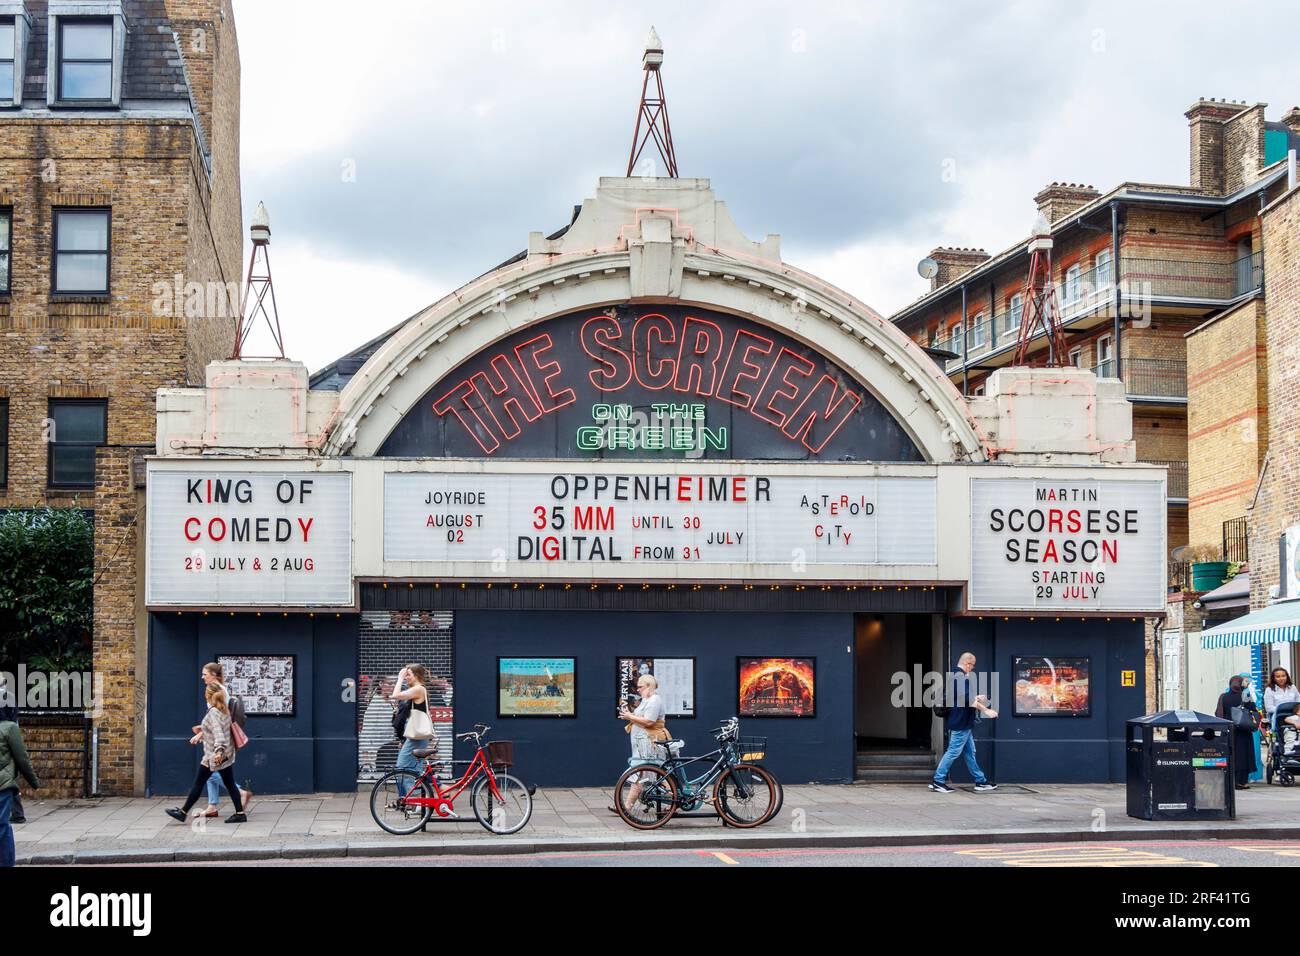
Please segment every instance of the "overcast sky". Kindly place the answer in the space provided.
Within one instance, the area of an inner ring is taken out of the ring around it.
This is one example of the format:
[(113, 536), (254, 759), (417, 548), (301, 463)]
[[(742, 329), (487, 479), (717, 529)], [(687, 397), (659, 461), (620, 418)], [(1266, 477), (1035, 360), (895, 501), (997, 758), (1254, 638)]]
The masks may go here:
[(558, 230), (603, 175), (624, 174), (640, 87), (640, 57), (651, 22), (666, 46), (664, 77), (681, 175), (706, 177), (751, 239), (780, 232), (784, 260), (827, 278), (888, 315), (925, 291), (915, 265), (934, 245), (980, 246), (993, 253), (1020, 239), (1033, 222), (1032, 195), (1051, 180), (1092, 183), (1104, 191), (1127, 179), (1186, 185), (1188, 172), (1186, 108), (1200, 96), (1267, 102), (1270, 121), (1300, 100), (1294, 36), (1274, 4), (1174, 3), (865, 3), (657, 2), (640, 12), (620, 3), (497, 4), (390, 0), (370, 6), (332, 0), (234, 0), (243, 67), (242, 162), (246, 222), (260, 199), (271, 211), (276, 289), (289, 352), (315, 370), (524, 248), (529, 230)]

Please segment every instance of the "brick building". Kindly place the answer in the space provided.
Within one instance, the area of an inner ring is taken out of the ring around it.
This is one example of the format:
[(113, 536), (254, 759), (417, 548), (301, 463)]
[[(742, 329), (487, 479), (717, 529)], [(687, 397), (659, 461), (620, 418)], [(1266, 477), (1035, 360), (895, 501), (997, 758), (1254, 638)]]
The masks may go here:
[[(1126, 182), (1104, 193), (1086, 184), (1051, 183), (1033, 198), (1050, 225), (1054, 244), (1052, 266), (1071, 364), (1121, 379), (1134, 406), (1133, 432), (1139, 460), (1168, 466), (1168, 537), (1171, 550), (1190, 544), (1245, 562), (1244, 518), (1253, 495), (1268, 427), (1269, 385), (1263, 362), (1269, 310), (1268, 264), (1279, 262), (1264, 233), (1264, 210), (1286, 190), (1286, 154), (1300, 142), (1300, 108), (1291, 108), (1277, 123), (1266, 120), (1266, 105), (1199, 99), (1187, 112), (1190, 135), (1189, 186)], [(1030, 258), (1026, 239), (995, 255), (973, 248), (937, 248), (929, 254), (936, 264), (930, 292), (891, 319), (932, 354), (966, 395), (981, 395), (987, 375), (1013, 361)], [(1183, 564), (1171, 564), (1171, 602), (1190, 591)], [(1149, 703), (1155, 706), (1155, 623), (1149, 633), (1148, 675)], [(1031, 362), (1046, 358), (1047, 344), (1040, 332), (1032, 344)]]
[[(95, 531), (94, 672), (103, 678), (104, 712), (96, 722), (96, 787), (104, 794), (141, 793), (146, 633), (137, 573), (142, 545), (143, 457), (155, 449), (155, 391), (202, 381), (204, 366), (231, 351), (241, 275), (242, 233), (239, 169), (239, 54), (231, 0), (0, 0), (0, 404), (0, 508), (75, 507), (93, 510)], [(80, 747), (79, 731), (69, 731), (66, 747)]]

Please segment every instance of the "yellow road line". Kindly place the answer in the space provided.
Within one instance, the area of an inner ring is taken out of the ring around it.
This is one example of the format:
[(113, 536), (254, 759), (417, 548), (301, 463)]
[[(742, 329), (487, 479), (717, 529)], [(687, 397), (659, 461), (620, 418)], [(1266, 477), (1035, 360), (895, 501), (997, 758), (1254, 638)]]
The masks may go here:
[(738, 862), (725, 853), (719, 852), (714, 852), (713, 855), (724, 863), (730, 865), (739, 865)]
[(963, 855), (996, 861), (1010, 866), (1031, 867), (1130, 867), (1163, 866), (1216, 867), (1215, 863), (1191, 860), (1167, 854), (1131, 849), (1115, 846), (1082, 846), (1078, 847), (1046, 847), (1010, 849), (984, 848), (956, 851), (958, 855)]

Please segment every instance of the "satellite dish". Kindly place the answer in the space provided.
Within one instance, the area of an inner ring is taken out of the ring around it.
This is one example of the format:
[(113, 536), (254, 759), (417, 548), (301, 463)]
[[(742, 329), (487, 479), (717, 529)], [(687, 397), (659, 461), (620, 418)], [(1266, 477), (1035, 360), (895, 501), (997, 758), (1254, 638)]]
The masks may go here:
[(931, 258), (922, 258), (918, 264), (917, 269), (918, 274), (923, 278), (928, 280), (934, 278), (937, 274), (939, 270), (938, 263)]
[(1187, 545), (1172, 549), (1171, 554), (1171, 559), (1176, 563), (1184, 563), (1186, 552), (1189, 550)]

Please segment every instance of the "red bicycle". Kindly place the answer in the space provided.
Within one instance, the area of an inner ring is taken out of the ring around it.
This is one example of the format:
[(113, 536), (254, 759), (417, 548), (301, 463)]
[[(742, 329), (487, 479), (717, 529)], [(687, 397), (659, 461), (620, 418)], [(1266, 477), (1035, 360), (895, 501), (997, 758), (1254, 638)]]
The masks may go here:
[(460, 819), (454, 808), (455, 799), (468, 788), (475, 819), (491, 833), (506, 835), (516, 833), (529, 823), (533, 806), (527, 785), (501, 768), (514, 763), (509, 742), (483, 743), (490, 726), (476, 723), (474, 731), (457, 735), (457, 739), (475, 741), (476, 754), (458, 779), (440, 786), (435, 770), (450, 761), (436, 759), (436, 746), (411, 751), (414, 756), (425, 760), (423, 771), (418, 773), (411, 768), (391, 771), (375, 783), (370, 800), (371, 815), (381, 828), (396, 835), (407, 835), (422, 829), (436, 813), (440, 818)]

